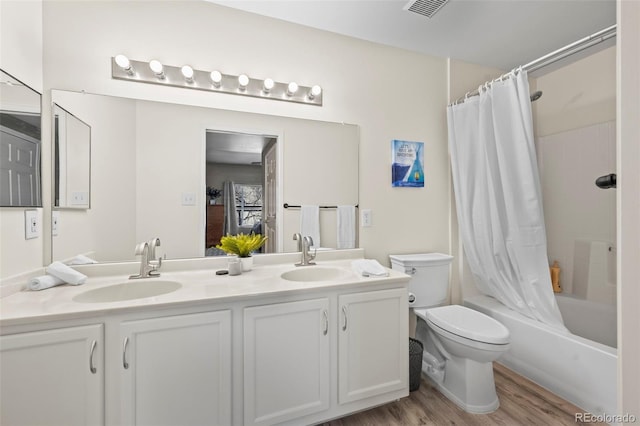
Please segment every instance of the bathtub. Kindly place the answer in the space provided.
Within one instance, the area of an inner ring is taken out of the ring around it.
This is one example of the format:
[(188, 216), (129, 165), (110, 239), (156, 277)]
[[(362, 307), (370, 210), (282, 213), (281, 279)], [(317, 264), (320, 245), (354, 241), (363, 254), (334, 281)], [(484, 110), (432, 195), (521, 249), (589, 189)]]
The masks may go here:
[[(475, 296), (465, 299), (464, 305), (484, 313), (498, 320), (509, 329), (511, 336), (510, 350), (497, 361), (533, 381), (586, 411), (596, 415), (615, 414), (617, 409), (616, 389), (617, 363), (617, 350), (613, 347), (573, 334), (560, 332), (550, 327), (516, 313), (489, 296)], [(567, 310), (567, 328), (571, 329), (572, 323), (579, 323), (588, 319), (598, 319), (598, 313), (589, 314), (584, 311), (589, 307), (594, 308), (586, 304), (580, 305), (581, 300), (574, 300), (570, 297), (560, 296), (558, 304), (565, 317), (564, 308), (581, 314), (583, 319), (568, 319), (571, 315)]]
[(575, 335), (603, 344), (610, 347), (617, 348), (617, 313), (615, 305), (595, 302), (567, 295), (557, 294), (556, 299), (566, 327)]

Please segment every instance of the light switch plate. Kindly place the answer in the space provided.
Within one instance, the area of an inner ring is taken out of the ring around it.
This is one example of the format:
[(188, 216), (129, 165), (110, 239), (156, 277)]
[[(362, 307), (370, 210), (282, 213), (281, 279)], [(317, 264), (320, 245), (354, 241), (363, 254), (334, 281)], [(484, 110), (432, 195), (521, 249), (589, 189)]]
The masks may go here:
[(195, 193), (191, 193), (185, 192), (186, 193), (182, 193), (182, 205), (185, 206), (192, 206), (196, 204), (195, 197)]
[(89, 204), (88, 200), (89, 196), (88, 192), (76, 191), (78, 192), (72, 192), (71, 205), (87, 205)]
[(372, 210), (370, 209), (365, 209), (361, 210), (361, 226), (364, 227), (371, 227), (372, 225)]
[(60, 221), (59, 214), (60, 212), (56, 210), (55, 209), (52, 213), (52, 233), (53, 237), (58, 235), (59, 219)]
[(38, 213), (37, 210), (25, 210), (25, 239), (32, 239), (40, 237), (40, 225), (38, 217)]

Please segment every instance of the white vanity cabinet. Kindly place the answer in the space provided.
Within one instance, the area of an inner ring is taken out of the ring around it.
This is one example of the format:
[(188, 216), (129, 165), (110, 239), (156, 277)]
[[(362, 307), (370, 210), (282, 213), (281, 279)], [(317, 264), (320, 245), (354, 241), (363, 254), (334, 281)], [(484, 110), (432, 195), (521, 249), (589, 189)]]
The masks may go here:
[[(73, 299), (81, 289), (66, 285), (43, 292), (21, 292), (0, 301), (0, 425), (174, 426), (211, 425), (294, 426), (318, 424), (408, 396), (408, 276), (391, 270), (389, 277), (366, 278), (350, 275), (350, 259), (335, 262), (345, 278), (301, 281), (280, 279), (281, 274), (302, 270), (293, 266), (294, 255), (291, 264), (260, 267), (239, 277), (214, 277), (211, 269), (175, 276), (176, 281), (184, 280), (181, 290), (155, 298), (81, 305)], [(119, 279), (97, 276), (94, 285), (106, 288)], [(30, 314), (21, 316), (20, 306), (28, 306)], [(315, 278), (312, 268), (305, 277)]]
[(338, 346), (338, 402), (343, 404), (377, 396), (389, 392), (408, 389), (408, 305), (406, 288), (339, 295), (338, 300), (340, 315)]
[(120, 373), (121, 425), (231, 425), (231, 311), (221, 311), (171, 316), (122, 322), (120, 326), (120, 340), (118, 345), (121, 356), (118, 367)]
[(62, 425), (66, 426), (83, 425), (100, 425), (104, 423), (104, 345), (102, 324), (53, 329), (0, 336), (0, 424), (16, 426), (25, 425)]
[(397, 399), (408, 394), (408, 312), (407, 291), (404, 287), (351, 293), (327, 292), (328, 297), (244, 308), (244, 425), (265, 425), (280, 424), (293, 425), (317, 423)]
[(282, 422), (329, 409), (330, 360), (329, 307), (329, 298), (316, 299), (244, 308), (244, 425), (269, 425)]

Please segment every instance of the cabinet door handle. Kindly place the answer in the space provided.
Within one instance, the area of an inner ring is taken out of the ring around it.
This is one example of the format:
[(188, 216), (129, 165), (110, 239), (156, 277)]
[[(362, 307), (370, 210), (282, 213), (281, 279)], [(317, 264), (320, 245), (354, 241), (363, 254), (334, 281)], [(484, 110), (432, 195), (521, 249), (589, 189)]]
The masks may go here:
[(97, 345), (97, 341), (93, 340), (91, 345), (89, 361), (90, 371), (92, 374), (96, 374), (97, 370), (97, 369), (94, 365), (93, 360), (94, 362), (94, 355), (95, 349)]
[(348, 320), (347, 315), (347, 308), (346, 306), (342, 306), (342, 311), (344, 318), (344, 323), (341, 330), (346, 331), (347, 329)]
[(124, 370), (129, 368), (129, 363), (127, 362), (126, 353), (129, 341), (129, 337), (125, 337), (123, 344), (123, 358), (122, 358)]
[(324, 310), (323, 311), (323, 320), (324, 324), (323, 335), (327, 335), (328, 333), (328, 326), (329, 328), (328, 321), (328, 313), (326, 309)]

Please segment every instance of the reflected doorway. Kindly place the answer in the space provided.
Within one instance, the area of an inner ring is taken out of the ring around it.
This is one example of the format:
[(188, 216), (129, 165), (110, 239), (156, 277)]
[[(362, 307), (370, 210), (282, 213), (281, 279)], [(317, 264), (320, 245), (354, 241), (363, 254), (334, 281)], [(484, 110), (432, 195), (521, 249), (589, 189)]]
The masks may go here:
[(205, 252), (207, 256), (226, 255), (214, 246), (220, 244), (220, 238), (227, 234), (236, 235), (240, 233), (248, 234), (253, 233), (266, 235), (270, 238), (260, 251), (266, 253), (276, 252), (276, 219), (277, 157), (276, 152), (277, 136), (212, 130), (206, 130), (206, 186), (207, 190)]

